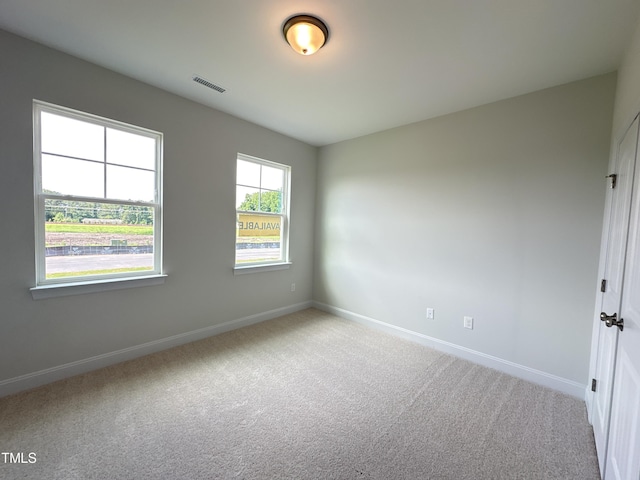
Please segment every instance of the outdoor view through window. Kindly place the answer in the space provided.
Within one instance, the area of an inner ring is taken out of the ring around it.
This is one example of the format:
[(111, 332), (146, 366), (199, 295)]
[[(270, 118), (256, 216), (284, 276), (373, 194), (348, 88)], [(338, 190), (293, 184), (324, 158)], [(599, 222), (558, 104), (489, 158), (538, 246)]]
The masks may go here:
[(289, 167), (275, 163), (239, 154), (237, 161), (236, 200), (236, 266), (244, 266), (283, 262), (287, 261), (288, 209)]
[(160, 197), (161, 134), (102, 118), (46, 104), (34, 102), (35, 143), (36, 249), (38, 284), (84, 281), (94, 278), (127, 277), (160, 272)]

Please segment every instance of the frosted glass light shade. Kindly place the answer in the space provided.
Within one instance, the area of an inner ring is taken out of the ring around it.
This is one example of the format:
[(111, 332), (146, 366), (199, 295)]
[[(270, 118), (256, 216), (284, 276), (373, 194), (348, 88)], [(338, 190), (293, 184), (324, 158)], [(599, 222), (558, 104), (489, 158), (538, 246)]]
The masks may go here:
[(315, 17), (304, 15), (299, 15), (290, 18), (285, 23), (283, 27), (283, 33), (290, 46), (297, 52), (303, 55), (310, 55), (314, 53), (318, 50), (325, 44), (328, 37), (328, 30), (326, 26), (322, 21)]

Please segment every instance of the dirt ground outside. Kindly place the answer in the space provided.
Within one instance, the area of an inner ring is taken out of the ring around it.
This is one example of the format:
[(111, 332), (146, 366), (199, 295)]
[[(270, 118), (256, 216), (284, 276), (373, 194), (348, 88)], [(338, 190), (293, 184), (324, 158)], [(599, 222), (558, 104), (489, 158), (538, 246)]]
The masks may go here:
[(128, 246), (153, 245), (153, 235), (132, 235), (93, 233), (61, 233), (47, 232), (45, 235), (45, 242), (47, 247), (62, 246), (110, 246), (113, 240), (126, 240)]
[[(73, 233), (45, 232), (45, 243), (46, 247), (68, 246), (110, 246), (113, 240), (126, 240), (128, 246), (153, 245), (153, 235), (135, 235), (99, 233)], [(269, 237), (241, 237), (238, 243), (251, 243), (280, 242), (280, 237)]]

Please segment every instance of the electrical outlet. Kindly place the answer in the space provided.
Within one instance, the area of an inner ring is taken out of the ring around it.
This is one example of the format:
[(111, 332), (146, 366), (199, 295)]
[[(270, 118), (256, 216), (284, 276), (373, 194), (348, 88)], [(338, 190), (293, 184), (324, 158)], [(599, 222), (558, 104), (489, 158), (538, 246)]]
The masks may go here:
[(296, 286), (295, 282), (294, 284), (293, 282), (291, 285), (291, 292), (295, 292)]
[(426, 311), (426, 318), (429, 319), (434, 319), (434, 309), (432, 308), (427, 308)]
[(468, 316), (464, 316), (464, 328), (473, 329), (473, 317)]

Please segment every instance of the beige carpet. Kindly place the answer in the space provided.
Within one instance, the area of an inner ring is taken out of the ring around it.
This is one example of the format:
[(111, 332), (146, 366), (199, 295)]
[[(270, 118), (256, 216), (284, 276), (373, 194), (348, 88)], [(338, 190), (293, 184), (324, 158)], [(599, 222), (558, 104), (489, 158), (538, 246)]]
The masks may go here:
[(257, 325), (0, 399), (0, 452), (35, 452), (37, 463), (16, 465), (0, 463), (0, 479), (262, 479), (598, 479), (599, 475), (591, 428), (587, 423), (584, 402), (430, 349), (311, 309)]

